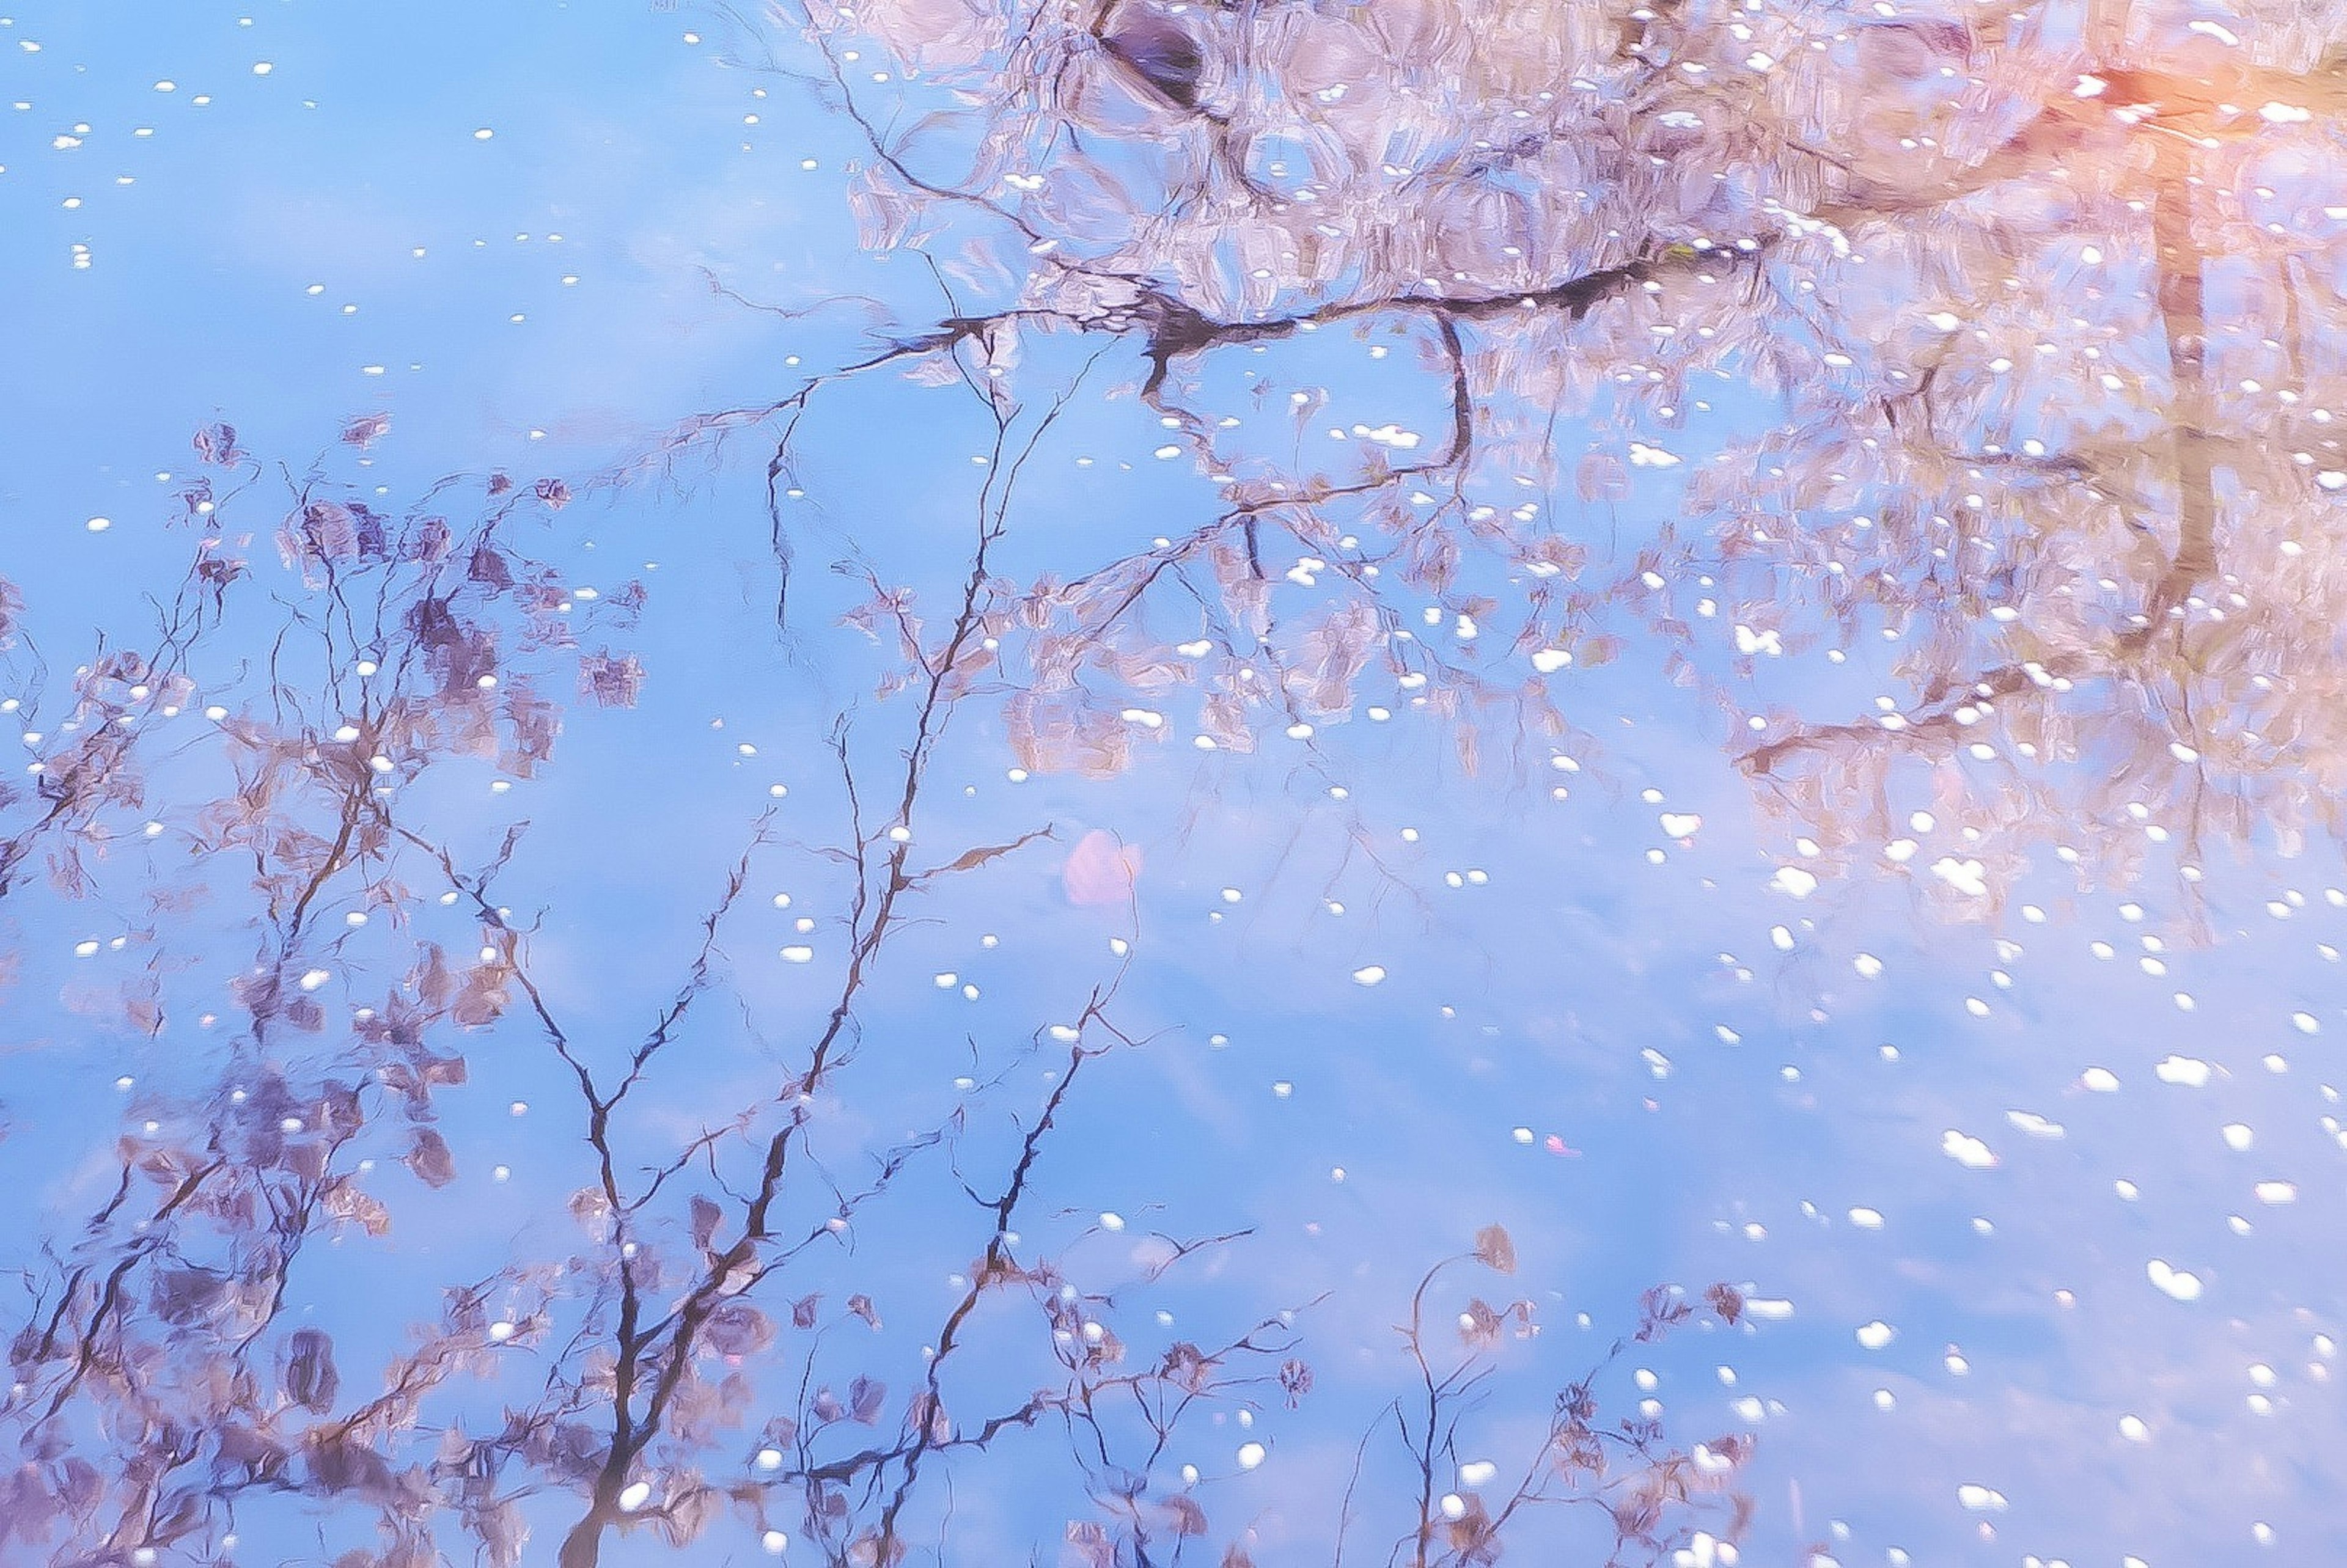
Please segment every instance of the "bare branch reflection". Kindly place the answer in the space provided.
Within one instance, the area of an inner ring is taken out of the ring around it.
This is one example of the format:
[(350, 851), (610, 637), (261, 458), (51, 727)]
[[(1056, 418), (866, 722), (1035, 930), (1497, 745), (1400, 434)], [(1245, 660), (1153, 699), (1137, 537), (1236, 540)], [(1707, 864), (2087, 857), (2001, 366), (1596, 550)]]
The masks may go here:
[[(341, 1568), (559, 1562), (747, 1540), (854, 1566), (1057, 1554), (1092, 1568), (1255, 1560), (1487, 1565), (1515, 1542), (1550, 1561), (1684, 1562), (1744, 1537), (1749, 1433), (1675, 1434), (1621, 1386), (1626, 1348), (1746, 1325), (1740, 1290), (1655, 1288), (1610, 1351), (1559, 1389), (1520, 1370), (1542, 1312), (1496, 1225), (1391, 1303), (1403, 1371), (1338, 1484), (1245, 1520), (1183, 1453), (1195, 1432), (1259, 1464), (1254, 1425), (1316, 1389), (1315, 1303), (1222, 1282), (1214, 1322), (1178, 1336), (1140, 1301), (1266, 1245), (1242, 1225), (1176, 1214), (1143, 1242), (1055, 1188), (1074, 1127), (1157, 1040), (1125, 984), (1142, 929), (1138, 855), (1045, 817), (980, 834), (952, 811), (961, 743), (1030, 773), (1117, 777), (1171, 744), (1241, 757), (1294, 742), (1296, 776), (1327, 794), (1326, 732), (1389, 723), (1463, 777), (1599, 772), (1611, 723), (1594, 672), (1630, 661), (1703, 696), (1755, 797), (1819, 871), (1913, 858), (1924, 808), (1981, 863), (1924, 884), (1955, 910), (1993, 906), (2048, 840), (2088, 878), (2195, 877), (2218, 847), (2336, 830), (2347, 785), (2334, 512), (2347, 478), (2336, 423), (2341, 23), (2291, 14), (2230, 53), (2162, 11), (2097, 6), (2082, 38), (2052, 16), (1419, 1), (1363, 8), (886, 0), (861, 9), (723, 13), (736, 62), (836, 110), (866, 143), (856, 197), (867, 243), (924, 257), (945, 308), (901, 322), (863, 299), (824, 309), (866, 341), (746, 405), (695, 415), (598, 479), (457, 474), (397, 507), (355, 472), (390, 416), (356, 415), (335, 451), (296, 472), (206, 426), (175, 522), (189, 564), (142, 644), (73, 650), (0, 580), (0, 674), (30, 733), (26, 778), (0, 786), (0, 891), (19, 920), (103, 909), (126, 961), (57, 991), (81, 1026), (184, 1048), (154, 1083), (123, 1079), (123, 1129), (20, 1278), (0, 1426), (21, 1457), (0, 1481), (0, 1553), (63, 1565), (230, 1562), (241, 1538)], [(756, 447), (776, 626), (855, 646), (869, 687), (823, 717), (827, 839), (798, 842), (775, 806), (729, 821), (721, 861), (671, 869), (702, 889), (689, 944), (658, 975), (587, 973), (564, 910), (627, 900), (589, 855), (571, 864), (497, 790), (568, 764), (569, 739), (661, 692), (642, 579), (588, 582), (580, 514), (728, 443)], [(1056, 869), (1070, 903), (1113, 915), (1112, 962), (1048, 975), (1055, 1014), (951, 1040), (909, 1024), (893, 999), (943, 985), (912, 936), (971, 887)], [(975, 480), (922, 533), (847, 537), (819, 518), (812, 456), (851, 397), (900, 399), (909, 431), (979, 432)], [(453, 1092), (493, 1073), (565, 1122), (560, 1211), (511, 1236), (467, 1205), (478, 1132)], [(1195, 506), (1147, 546), (1027, 529), (1045, 474), (1074, 472), (1084, 442), (1185, 477)], [(755, 890), (786, 875), (805, 886), (778, 959), (821, 979), (818, 1005), (769, 1009), (744, 968)], [(1045, 1546), (959, 1534), (957, 1486), (1002, 1488), (999, 1519), (1052, 1515)], [(712, 274), (744, 310), (798, 312)]]

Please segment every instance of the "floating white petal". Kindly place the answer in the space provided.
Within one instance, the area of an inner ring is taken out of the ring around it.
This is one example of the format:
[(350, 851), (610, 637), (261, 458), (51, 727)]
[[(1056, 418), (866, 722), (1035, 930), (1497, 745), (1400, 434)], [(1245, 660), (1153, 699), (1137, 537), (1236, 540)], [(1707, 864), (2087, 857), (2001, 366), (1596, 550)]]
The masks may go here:
[(1979, 1169), (1993, 1167), (1998, 1163), (1997, 1157), (1984, 1142), (1957, 1130), (1950, 1129), (1943, 1133), (1942, 1147), (1944, 1153), (1969, 1168)]
[(1815, 891), (1819, 885), (1819, 879), (1813, 875), (1799, 867), (1788, 866), (1779, 867), (1773, 879), (1772, 885), (1778, 890), (1797, 899), (1804, 899)]
[(2147, 1275), (2152, 1284), (2164, 1294), (2179, 1302), (2196, 1301), (2202, 1294), (2204, 1287), (2202, 1280), (2192, 1273), (2176, 1269), (2164, 1260), (2154, 1257), (2147, 1266)]

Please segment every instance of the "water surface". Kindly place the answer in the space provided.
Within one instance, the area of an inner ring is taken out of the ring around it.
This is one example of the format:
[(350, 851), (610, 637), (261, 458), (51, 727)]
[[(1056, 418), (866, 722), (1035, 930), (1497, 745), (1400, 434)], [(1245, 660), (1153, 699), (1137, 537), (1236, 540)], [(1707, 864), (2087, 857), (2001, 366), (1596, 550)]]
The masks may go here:
[(9, 359), (0, 498), (0, 709), (23, 741), (0, 799), (0, 1227), (11, 1378), (0, 1403), (0, 1563), (1202, 1563), (2174, 1564), (2320, 1561), (2342, 1533), (2341, 1190), (2342, 678), (2347, 26), (2318, 6), (1152, 3), (475, 8), (33, 5), (0, 19)]

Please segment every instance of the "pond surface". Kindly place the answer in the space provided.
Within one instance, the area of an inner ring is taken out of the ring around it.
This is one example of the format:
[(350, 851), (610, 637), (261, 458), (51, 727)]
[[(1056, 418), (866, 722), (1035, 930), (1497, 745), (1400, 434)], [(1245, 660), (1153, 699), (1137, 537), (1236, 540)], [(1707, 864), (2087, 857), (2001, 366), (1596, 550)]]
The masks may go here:
[(0, 714), (22, 742), (0, 789), (1, 1564), (2192, 1564), (2321, 1562), (2347, 1546), (2342, 801), (2347, 787), (2347, 13), (2280, 2), (2034, 6), (1509, 0), (876, 0), (835, 7), (33, 3), (0, 18), (6, 417), (0, 428)]

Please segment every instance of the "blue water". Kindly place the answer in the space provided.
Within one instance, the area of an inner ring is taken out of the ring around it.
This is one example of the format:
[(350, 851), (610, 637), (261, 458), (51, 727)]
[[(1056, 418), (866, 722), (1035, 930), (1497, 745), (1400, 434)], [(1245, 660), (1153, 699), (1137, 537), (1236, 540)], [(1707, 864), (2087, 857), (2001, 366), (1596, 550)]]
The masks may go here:
[(24, 733), (0, 801), (0, 1236), (13, 1384), (0, 1399), (0, 1563), (1375, 1563), (2183, 1564), (2322, 1561), (2342, 1530), (2341, 844), (2339, 189), (2331, 18), (2161, 8), (2093, 16), (1483, 7), (643, 8), (31, 5), (3, 17), (0, 715)]

